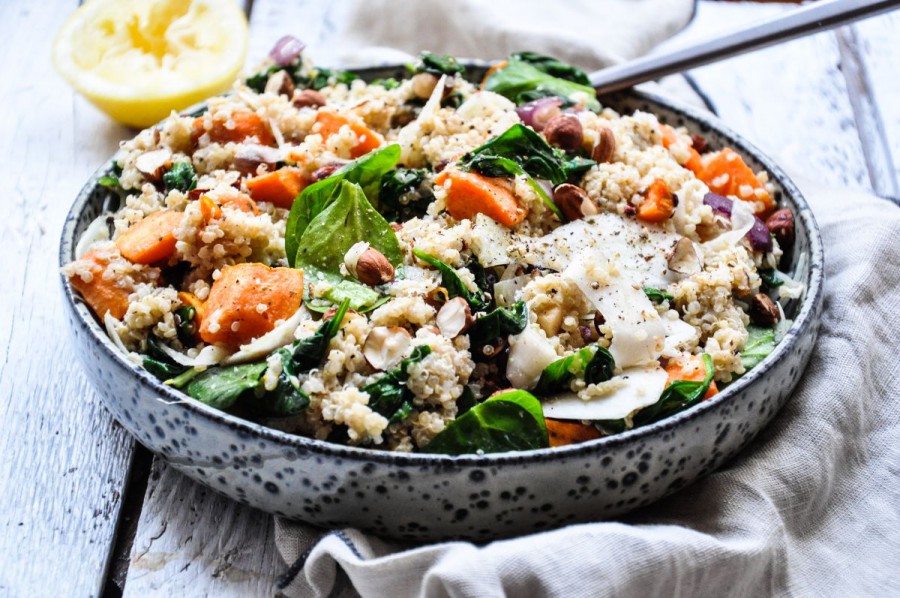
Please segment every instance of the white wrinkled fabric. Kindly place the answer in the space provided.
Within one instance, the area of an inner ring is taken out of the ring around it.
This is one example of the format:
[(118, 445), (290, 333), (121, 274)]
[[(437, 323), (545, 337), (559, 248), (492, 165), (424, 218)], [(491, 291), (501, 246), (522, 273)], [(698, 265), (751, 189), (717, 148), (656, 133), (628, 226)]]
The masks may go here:
[[(900, 292), (900, 207), (860, 192), (815, 187), (799, 181), (822, 229), (826, 258), (825, 306), (822, 329), (806, 373), (786, 407), (749, 447), (717, 472), (675, 494), (616, 521), (584, 524), (481, 546), (462, 541), (417, 547), (384, 541), (351, 529), (327, 533), (302, 525), (276, 519), (276, 545), (287, 564), (304, 563), (283, 591), (289, 596), (443, 597), (448, 596), (567, 596), (596, 595), (634, 596), (900, 596), (900, 318), (896, 302)], [(591, 68), (582, 45), (569, 48), (560, 41), (577, 34), (590, 41), (596, 55), (632, 56), (646, 50), (690, 16), (690, 2), (599, 0), (575, 22), (591, 24), (591, 32), (570, 33), (557, 24), (541, 32), (520, 24), (551, 19), (558, 4), (540, 3), (541, 11), (525, 9), (531, 2), (514, 3), (518, 8), (493, 24), (488, 17), (506, 3), (416, 2), (413, 17), (439, 13), (444, 30), (406, 18), (374, 18), (371, 14), (390, 14), (387, 0), (362, 1), (352, 22), (377, 26), (364, 45), (392, 45), (414, 53), (422, 47), (474, 57), (495, 58), (523, 48), (550, 53)], [(639, 14), (652, 6), (655, 18), (620, 22), (622, 4)], [(615, 45), (634, 36), (630, 47)], [(444, 38), (458, 44), (439, 48)]]

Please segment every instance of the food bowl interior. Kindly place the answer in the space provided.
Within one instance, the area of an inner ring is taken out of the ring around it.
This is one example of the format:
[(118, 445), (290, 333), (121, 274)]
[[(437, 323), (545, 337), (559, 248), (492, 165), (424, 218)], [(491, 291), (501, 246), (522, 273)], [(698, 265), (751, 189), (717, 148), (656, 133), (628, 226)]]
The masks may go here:
[[(616, 515), (655, 500), (714, 469), (748, 443), (784, 403), (812, 349), (821, 302), (822, 248), (815, 222), (801, 194), (775, 163), (711, 116), (643, 92), (629, 91), (601, 98), (601, 103), (623, 114), (639, 110), (657, 114), (662, 122), (704, 135), (713, 149), (729, 146), (742, 153), (754, 171), (768, 171), (779, 203), (795, 211), (797, 244), (782, 263), (782, 270), (807, 287), (804, 296), (785, 305), (785, 316), (795, 321), (783, 342), (764, 361), (712, 399), (647, 426), (576, 445), (516, 453), (454, 456), (398, 453), (339, 445), (282, 432), (209, 407), (164, 385), (127, 359), (106, 335), (106, 331), (63, 278), (63, 288), (82, 360), (110, 410), (139, 440), (193, 478), (237, 500), (272, 513), (326, 526), (351, 525), (390, 537), (424, 540), (455, 538), (486, 539), (572, 522)], [(472, 483), (489, 485), (500, 498), (533, 484), (541, 484), (544, 490), (521, 496), (522, 503), (556, 506), (549, 520), (529, 518), (512, 508), (501, 512), (510, 523), (500, 531), (486, 525), (495, 516), (470, 506), (449, 511), (447, 495), (460, 495)], [(72, 261), (78, 238), (99, 215), (117, 210), (119, 197), (97, 181), (111, 170), (111, 161), (92, 176), (74, 203), (64, 227), (60, 249), (60, 266)], [(370, 498), (366, 512), (320, 496), (328, 488), (354, 489)], [(355, 70), (365, 80), (409, 74), (402, 65)], [(187, 425), (174, 444), (156, 422), (161, 419)], [(573, 501), (570, 487), (597, 497), (593, 508)], [(484, 64), (470, 65), (467, 77), (479, 82), (485, 70)], [(416, 516), (416, 525), (385, 520), (408, 512)], [(597, 463), (609, 469), (609, 473), (590, 478), (583, 474)], [(632, 472), (635, 454), (648, 461)], [(652, 480), (638, 485), (631, 476), (651, 476)], [(396, 480), (409, 480), (409, 496), (396, 494), (407, 488)], [(443, 504), (433, 506), (435, 492), (444, 493)], [(202, 104), (184, 112), (195, 115), (205, 109)], [(678, 430), (695, 434), (685, 441)], [(685, 454), (676, 466), (671, 455)], [(233, 451), (220, 451), (221, 445), (232, 447)], [(294, 484), (301, 471), (306, 477)], [(733, 422), (735, 433), (727, 436)]]

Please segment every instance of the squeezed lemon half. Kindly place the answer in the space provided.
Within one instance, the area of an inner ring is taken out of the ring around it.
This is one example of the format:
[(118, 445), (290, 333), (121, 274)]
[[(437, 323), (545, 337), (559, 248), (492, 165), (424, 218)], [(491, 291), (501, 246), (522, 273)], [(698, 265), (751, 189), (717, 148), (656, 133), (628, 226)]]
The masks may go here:
[(73, 87), (100, 109), (122, 124), (138, 127), (147, 127), (168, 116), (172, 110), (180, 110), (229, 88), (243, 66), (248, 38), (246, 19), (242, 10), (231, 0), (89, 0), (67, 20), (54, 41), (53, 60), (58, 71)]

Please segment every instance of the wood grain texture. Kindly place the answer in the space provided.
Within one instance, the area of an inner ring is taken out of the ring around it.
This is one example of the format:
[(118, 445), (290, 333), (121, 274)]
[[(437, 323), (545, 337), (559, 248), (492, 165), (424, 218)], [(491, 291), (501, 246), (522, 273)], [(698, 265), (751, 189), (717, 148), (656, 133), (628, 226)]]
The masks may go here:
[(0, 596), (59, 595), (87, 596), (101, 593), (133, 445), (131, 438), (112, 420), (84, 376), (68, 341), (67, 325), (62, 312), (57, 263), (58, 241), (64, 216), (83, 182), (113, 151), (125, 132), (72, 93), (49, 64), (52, 35), (77, 4), (74, 0), (62, 3), (0, 3), (0, 64), (4, 64), (0, 92), (5, 104), (0, 114), (0, 180), (4, 181), (0, 235), (4, 242), (2, 266), (4, 281), (0, 299), (0, 423), (0, 579)]
[(880, 17), (859, 22), (852, 28), (853, 36), (849, 41), (851, 48), (860, 55), (865, 77), (868, 104), (873, 115), (877, 129), (871, 132), (878, 143), (884, 143), (880, 148), (884, 162), (880, 165), (882, 176), (893, 178), (893, 190), (886, 184), (879, 191), (900, 200), (900, 44), (897, 39), (900, 32), (900, 12), (895, 11)]
[(150, 595), (173, 596), (269, 596), (275, 592), (274, 580), (283, 568), (274, 545), (274, 527), (271, 517), (264, 513), (242, 506), (195, 483), (157, 459), (153, 465), (145, 501), (131, 555), (124, 596), (137, 598)]
[[(802, 175), (822, 183), (873, 189), (845, 79), (841, 72), (841, 57), (837, 39), (833, 32), (825, 32), (754, 52), (690, 71), (698, 84), (716, 105), (721, 119), (764, 151), (779, 160), (789, 174)], [(771, 4), (763, 5), (701, 2), (695, 21), (684, 39), (706, 37), (710, 31), (723, 32), (795, 7)]]

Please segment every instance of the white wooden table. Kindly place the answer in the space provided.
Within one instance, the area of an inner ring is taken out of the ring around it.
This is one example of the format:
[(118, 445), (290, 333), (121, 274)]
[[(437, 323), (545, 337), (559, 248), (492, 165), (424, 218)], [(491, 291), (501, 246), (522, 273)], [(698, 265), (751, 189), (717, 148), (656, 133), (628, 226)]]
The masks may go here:
[[(64, 328), (56, 268), (58, 237), (66, 211), (82, 184), (131, 132), (107, 119), (68, 88), (50, 65), (50, 41), (78, 0), (38, 2), (0, 1), (0, 100), (0, 207), (0, 239), (3, 243), (0, 271), (6, 277), (0, 285), (0, 596), (179, 595), (272, 595), (282, 566), (273, 544), (273, 524), (268, 516), (222, 498), (172, 471), (134, 442), (111, 418), (77, 366)], [(728, 124), (797, 171), (820, 183), (867, 188), (885, 196), (900, 197), (900, 21), (895, 14), (699, 69), (691, 76)], [(251, 28), (249, 64), (257, 62), (279, 35), (290, 32), (303, 38), (321, 64), (334, 63), (333, 39), (347, 2), (248, 0)], [(789, 8), (771, 4), (702, 3), (695, 22), (672, 45)]]

